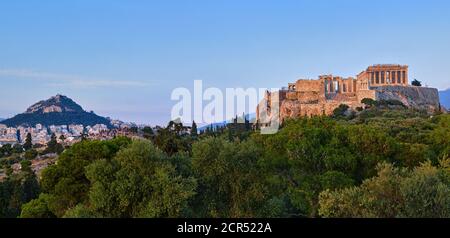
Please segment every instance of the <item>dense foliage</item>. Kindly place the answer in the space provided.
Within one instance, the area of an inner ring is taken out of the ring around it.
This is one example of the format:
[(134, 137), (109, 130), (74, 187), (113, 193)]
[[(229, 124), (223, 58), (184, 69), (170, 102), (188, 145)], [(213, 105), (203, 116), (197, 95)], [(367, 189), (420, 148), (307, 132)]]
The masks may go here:
[(0, 182), (0, 217), (12, 218), (20, 215), (22, 209), (22, 205), (37, 197), (39, 194), (39, 185), (35, 175), (30, 167), (31, 163), (28, 161), (22, 161), (21, 166), (21, 170), (17, 173), (13, 173), (9, 167), (7, 173), (9, 175), (6, 180)]
[(320, 207), (319, 212), (321, 216), (328, 217), (381, 217), (385, 218), (402, 217), (424, 217), (428, 218), (439, 217), (450, 217), (450, 176), (449, 172), (450, 166), (450, 160), (446, 159), (438, 166), (434, 166), (429, 162), (423, 163), (422, 165), (411, 170), (404, 168), (397, 168), (390, 164), (380, 164), (378, 167), (378, 175), (373, 178), (365, 180), (360, 186), (347, 188), (335, 191), (326, 190), (320, 194)]
[[(371, 104), (364, 110), (351, 115), (345, 113), (346, 108), (342, 107), (336, 111), (336, 117), (318, 117), (297, 119), (285, 122), (279, 133), (272, 135), (262, 135), (245, 127), (232, 127), (208, 130), (201, 134), (192, 133), (180, 124), (172, 122), (166, 127), (153, 131), (146, 128), (145, 139), (118, 138), (108, 141), (83, 141), (65, 150), (60, 156), (56, 165), (51, 166), (44, 171), (40, 180), (41, 194), (32, 193), (27, 199), (35, 198), (22, 206), (20, 217), (267, 217), (450, 217), (450, 115), (446, 114), (430, 116), (423, 112), (411, 110), (391, 102)], [(5, 211), (2, 204), (2, 216), (13, 216), (18, 214), (20, 206), (10, 206)], [(2, 195), (3, 205), (17, 199)]]

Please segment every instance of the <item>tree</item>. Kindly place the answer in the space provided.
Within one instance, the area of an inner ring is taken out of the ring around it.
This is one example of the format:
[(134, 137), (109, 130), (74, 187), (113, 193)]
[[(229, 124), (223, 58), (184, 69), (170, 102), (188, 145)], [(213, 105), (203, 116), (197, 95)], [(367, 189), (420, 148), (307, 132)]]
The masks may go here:
[(24, 172), (29, 173), (33, 173), (33, 171), (31, 169), (31, 162), (28, 160), (24, 160), (20, 162), (21, 167), (21, 171)]
[(84, 130), (81, 135), (81, 141), (86, 141), (88, 139), (88, 135)]
[(187, 130), (185, 126), (184, 128), (181, 123), (178, 123), (171, 121), (166, 128), (159, 128), (154, 138), (153, 139), (153, 143), (160, 149), (164, 151), (167, 155), (171, 156), (179, 152), (185, 151), (190, 153), (191, 149), (192, 137), (187, 134), (189, 133), (183, 133)]
[(266, 169), (265, 177), (271, 180), (273, 190), (271, 192), (275, 197), (285, 199), (287, 205), (286, 209), (292, 216), (311, 217), (318, 217), (319, 195), (324, 189), (341, 189), (358, 184), (363, 180), (376, 174), (375, 166), (382, 161), (393, 161), (397, 162), (399, 145), (397, 141), (385, 132), (385, 127), (379, 128), (372, 125), (361, 125), (344, 122), (338, 122), (328, 117), (313, 117), (285, 121), (282, 128), (277, 134), (268, 136), (254, 135), (250, 138), (261, 146), (262, 154), (258, 162), (259, 165)]
[(83, 204), (78, 204), (73, 208), (69, 209), (64, 215), (63, 218), (101, 218), (101, 216), (100, 216), (91, 209), (85, 205)]
[(340, 104), (339, 107), (335, 108), (333, 111), (333, 117), (336, 118), (340, 118), (346, 116), (346, 113), (349, 108), (349, 106), (345, 104)]
[(441, 167), (434, 167), (428, 162), (421, 165), (413, 170), (409, 170), (402, 168), (396, 168), (390, 164), (383, 163), (378, 166), (378, 176), (371, 179), (365, 180), (361, 186), (357, 187), (353, 187), (335, 191), (327, 190), (320, 194), (320, 207), (319, 212), (321, 216), (328, 217), (379, 217), (383, 218), (404, 217), (429, 217), (450, 217), (450, 188), (449, 159), (445, 162), (441, 162)]
[(39, 186), (36, 177), (31, 169), (29, 161), (25, 160), (21, 162), (22, 169), (17, 173), (13, 173), (12, 168), (10, 171), (6, 171), (7, 175), (7, 178), (0, 182), (0, 218), (15, 218), (20, 214), (22, 205), (37, 197), (39, 193)]
[(147, 139), (152, 139), (154, 137), (154, 133), (152, 128), (148, 126), (147, 126), (145, 127), (144, 127), (142, 131), (143, 131), (143, 137)]
[(63, 217), (67, 210), (88, 199), (88, 192), (90, 188), (90, 181), (87, 179), (85, 167), (97, 160), (105, 159), (110, 161), (119, 150), (128, 146), (131, 142), (130, 138), (119, 137), (108, 141), (83, 141), (72, 146), (59, 156), (57, 165), (48, 166), (42, 173), (40, 181), (42, 192), (50, 195), (49, 198), (48, 208), (58, 217)]
[(416, 79), (415, 79), (410, 83), (414, 86), (418, 86), (418, 87), (422, 86), (422, 85), (421, 81), (419, 81)]
[(34, 149), (30, 149), (32, 150), (27, 150), (24, 155), (24, 158), (27, 160), (31, 160), (35, 159), (38, 155), (38, 152)]
[(25, 150), (29, 150), (31, 149), (33, 145), (32, 142), (32, 138), (31, 133), (29, 133), (26, 135), (26, 139), (24, 144), (23, 147)]
[(361, 100), (361, 104), (362, 103), (368, 106), (376, 106), (377, 104), (378, 103), (374, 100), (370, 98), (365, 98)]
[[(260, 154), (259, 148), (251, 141), (242, 143), (238, 142), (230, 142), (222, 138), (214, 137), (208, 137), (198, 142), (193, 145), (193, 155), (192, 164), (193, 172), (198, 179), (199, 185), (198, 192), (192, 209), (196, 212), (196, 216), (203, 217), (256, 217), (261, 216), (264, 206), (269, 203), (269, 199), (266, 195), (267, 188), (264, 183), (262, 171), (259, 167), (257, 162)], [(206, 205), (204, 201), (209, 201)]]
[(53, 133), (50, 140), (47, 144), (47, 150), (48, 152), (52, 152), (54, 153), (56, 151), (56, 147), (58, 143), (57, 142), (56, 135)]
[(129, 128), (129, 131), (132, 133), (137, 134), (139, 130), (140, 129), (136, 126), (133, 126)]
[(11, 153), (22, 153), (24, 150), (22, 145), (18, 144), (14, 144), (11, 151), (13, 152)]
[(134, 140), (130, 147), (120, 151), (112, 161), (100, 160), (87, 167), (87, 177), (91, 181), (92, 185), (89, 195), (89, 202), (92, 212), (102, 217), (180, 217), (187, 206), (187, 202), (195, 193), (196, 181), (192, 178), (187, 178), (180, 175), (164, 153), (155, 147), (151, 142), (143, 140)]
[(35, 199), (26, 204), (22, 205), (22, 210), (20, 216), (20, 218), (56, 218), (56, 216), (50, 211), (49, 204), (51, 200), (51, 196), (47, 194), (41, 193), (43, 194), (40, 194), (38, 199)]
[(62, 145), (57, 142), (57, 139), (55, 134), (53, 133), (50, 140), (47, 144), (47, 147), (45, 151), (47, 153), (55, 153), (59, 154), (63, 152), (64, 148)]
[(196, 125), (195, 121), (193, 121), (191, 129), (191, 136), (196, 137), (198, 134), (197, 123)]

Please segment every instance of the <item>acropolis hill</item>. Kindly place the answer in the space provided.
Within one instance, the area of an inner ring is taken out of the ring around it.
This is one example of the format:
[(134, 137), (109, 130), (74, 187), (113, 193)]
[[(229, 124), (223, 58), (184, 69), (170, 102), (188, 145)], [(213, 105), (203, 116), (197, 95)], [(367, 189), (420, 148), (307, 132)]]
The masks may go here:
[[(422, 87), (413, 86), (409, 84), (408, 75), (408, 66), (404, 65), (384, 64), (370, 66), (365, 70), (358, 74), (356, 78), (350, 77), (346, 78), (330, 75), (323, 75), (314, 80), (306, 79), (300, 79), (284, 88), (278, 91), (280, 108), (279, 112), (281, 121), (287, 118), (293, 118), (302, 116), (325, 115), (331, 115), (334, 109), (343, 104), (347, 104), (352, 110), (365, 105), (361, 103), (361, 99), (368, 98), (375, 100), (398, 100), (408, 107), (426, 110), (430, 112), (441, 110), (439, 99), (438, 90), (434, 88)], [(260, 111), (264, 107), (267, 111), (270, 116), (270, 107), (273, 93), (267, 91), (266, 98), (257, 106), (257, 119), (259, 119)]]

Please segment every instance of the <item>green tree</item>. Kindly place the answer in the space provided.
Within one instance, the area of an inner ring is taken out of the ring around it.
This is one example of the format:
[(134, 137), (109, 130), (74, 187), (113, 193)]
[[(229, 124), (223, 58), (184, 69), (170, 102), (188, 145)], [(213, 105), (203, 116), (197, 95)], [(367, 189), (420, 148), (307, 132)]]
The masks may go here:
[(193, 121), (191, 129), (191, 136), (196, 137), (198, 134), (197, 123), (196, 125), (195, 121)]
[(154, 133), (152, 128), (148, 126), (147, 126), (145, 127), (144, 127), (142, 131), (143, 131), (143, 137), (147, 139), (152, 139), (154, 137)]
[(100, 216), (105, 217), (178, 217), (182, 216), (188, 201), (195, 193), (196, 181), (192, 178), (186, 178), (177, 173), (175, 168), (165, 154), (148, 141), (140, 140), (135, 140), (128, 148), (121, 150), (113, 160), (100, 160), (95, 162), (87, 168), (87, 175), (92, 184), (92, 187), (89, 194), (89, 203), (92, 210)]
[(450, 217), (450, 184), (449, 163), (447, 159), (444, 166), (443, 162), (440, 167), (434, 167), (428, 162), (412, 170), (408, 170), (403, 168), (396, 168), (390, 164), (383, 163), (378, 166), (378, 175), (371, 179), (365, 180), (361, 186), (348, 188), (336, 191), (326, 190), (320, 194), (320, 207), (319, 212), (321, 216), (328, 217), (382, 217), (386, 218), (401, 217)]
[(33, 145), (32, 142), (32, 138), (31, 133), (29, 133), (26, 135), (26, 139), (24, 144), (23, 147), (26, 151), (31, 149)]
[(69, 209), (64, 215), (63, 218), (101, 218), (101, 216), (100, 216), (91, 209), (85, 205), (83, 204), (78, 204), (73, 208)]
[(341, 118), (346, 116), (346, 113), (349, 108), (349, 106), (345, 104), (340, 104), (339, 107), (335, 108), (333, 111), (333, 117), (336, 118)]
[(421, 85), (422, 87), (422, 83), (416, 79), (414, 79), (411, 83), (411, 85), (420, 87)]
[(57, 138), (55, 134), (53, 133), (50, 140), (47, 144), (47, 147), (45, 151), (47, 153), (55, 153), (59, 154), (63, 152), (64, 148), (62, 145), (57, 142)]
[[(193, 171), (199, 181), (199, 186), (195, 204), (193, 209), (197, 212), (196, 216), (205, 217), (256, 217), (262, 215), (261, 209), (268, 203), (267, 188), (264, 183), (262, 170), (260, 170), (257, 162), (260, 154), (259, 147), (251, 141), (241, 143), (239, 142), (230, 142), (224, 139), (216, 137), (209, 137), (198, 142), (193, 145), (193, 156), (192, 163)], [(209, 201), (206, 205), (203, 201)]]
[(32, 160), (36, 158), (38, 156), (38, 152), (34, 149), (29, 149), (31, 150), (27, 150), (24, 155), (24, 158), (27, 160)]
[(88, 192), (90, 188), (90, 181), (87, 179), (85, 167), (98, 160), (105, 159), (110, 161), (120, 149), (128, 146), (131, 141), (127, 138), (119, 137), (109, 141), (83, 141), (74, 145), (59, 156), (57, 164), (49, 167), (42, 172), (42, 178), (40, 182), (41, 186), (43, 192), (50, 195), (50, 201), (48, 206), (52, 213), (58, 217), (62, 217), (68, 209), (73, 207), (80, 203), (88, 200)]
[(361, 100), (361, 104), (362, 103), (368, 106), (376, 106), (377, 104), (378, 103), (374, 100), (370, 98), (365, 98)]
[(22, 208), (21, 215), (20, 213), (20, 218), (56, 218), (56, 216), (50, 211), (49, 204), (51, 200), (51, 196), (47, 194), (41, 194), (40, 193), (39, 198), (33, 200), (28, 203), (23, 205)]
[(0, 182), (0, 218), (15, 218), (20, 214), (22, 205), (37, 197), (39, 193), (39, 186), (36, 177), (31, 169), (29, 161), (21, 161), (22, 168), (20, 172), (12, 174), (12, 169), (8, 173), (7, 177), (4, 181)]

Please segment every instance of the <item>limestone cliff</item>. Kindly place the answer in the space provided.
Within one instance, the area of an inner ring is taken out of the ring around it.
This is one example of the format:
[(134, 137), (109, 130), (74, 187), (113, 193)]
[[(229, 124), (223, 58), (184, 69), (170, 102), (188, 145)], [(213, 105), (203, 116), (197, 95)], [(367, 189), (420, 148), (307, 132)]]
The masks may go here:
[(432, 112), (440, 110), (440, 106), (439, 95), (438, 90), (434, 88), (421, 87), (409, 86), (381, 86), (379, 87), (374, 87), (376, 94), (376, 100), (397, 100), (402, 102), (405, 106), (413, 108), (426, 110)]

